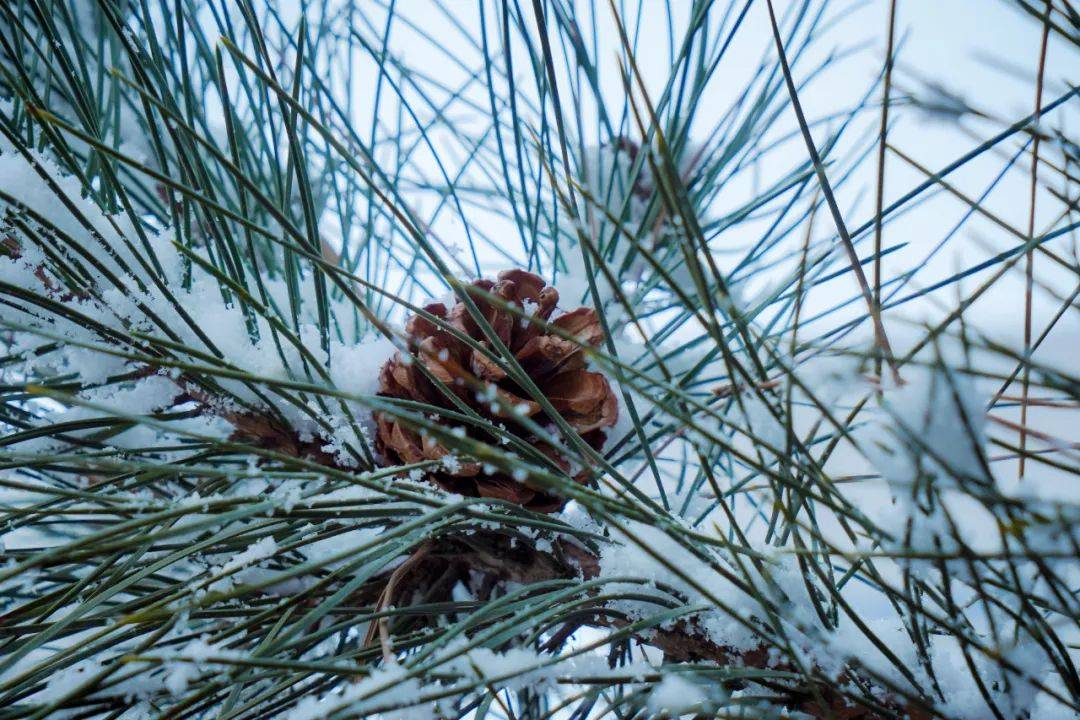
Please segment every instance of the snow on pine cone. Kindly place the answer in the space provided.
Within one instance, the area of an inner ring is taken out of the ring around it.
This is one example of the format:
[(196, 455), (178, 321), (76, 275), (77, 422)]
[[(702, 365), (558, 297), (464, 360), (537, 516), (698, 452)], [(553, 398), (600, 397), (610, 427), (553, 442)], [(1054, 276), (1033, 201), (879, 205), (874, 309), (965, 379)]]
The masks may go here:
[[(604, 335), (595, 311), (585, 306), (550, 319), (559, 301), (558, 292), (539, 277), (519, 269), (501, 272), (496, 283), (482, 278), (472, 285), (533, 317), (534, 323), (488, 301), (478, 293), (470, 293), (479, 311), (521, 367), (562, 418), (594, 449), (603, 446), (605, 429), (615, 425), (619, 404), (605, 376), (587, 369), (585, 347), (597, 347)], [(566, 472), (571, 472), (571, 464), (558, 447), (535, 435), (518, 420), (524, 415), (541, 428), (551, 426), (553, 419), (494, 361), (426, 318), (414, 314), (405, 326), (412, 357), (396, 353), (380, 370), (380, 396), (417, 401), (453, 411), (454, 403), (420, 371), (420, 364), (486, 421), (504, 428), (545, 455)], [(542, 513), (559, 510), (566, 501), (504, 472), (469, 461), (447, 462), (450, 451), (429, 435), (419, 433), (388, 413), (376, 413), (376, 447), (388, 462), (403, 464), (432, 460), (445, 460), (426, 477), (447, 491), (467, 496), (505, 499)], [(490, 351), (492, 346), (462, 302), (448, 309), (444, 303), (428, 304), (424, 310)], [(470, 437), (496, 446), (498, 436), (466, 423), (464, 427)], [(574, 481), (585, 482), (588, 470), (574, 472)], [(565, 337), (550, 331), (556, 327)]]

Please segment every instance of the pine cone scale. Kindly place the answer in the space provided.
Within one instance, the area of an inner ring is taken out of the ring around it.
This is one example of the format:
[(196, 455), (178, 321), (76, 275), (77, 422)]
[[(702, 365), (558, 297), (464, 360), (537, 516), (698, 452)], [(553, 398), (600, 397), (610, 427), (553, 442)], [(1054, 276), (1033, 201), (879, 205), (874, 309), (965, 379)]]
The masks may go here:
[[(479, 291), (472, 299), (484, 320), (561, 418), (595, 448), (602, 446), (605, 430), (617, 421), (617, 401), (606, 378), (601, 373), (585, 369), (587, 357), (583, 347), (596, 347), (603, 339), (602, 327), (592, 308), (578, 308), (552, 319), (560, 296), (539, 277), (519, 269), (500, 273), (497, 282), (478, 280), (471, 286)], [(398, 353), (384, 365), (380, 375), (380, 396), (412, 400), (447, 409), (455, 409), (445, 390), (425, 376), (424, 370), (478, 414), (503, 428), (551, 460), (553, 466), (569, 474), (571, 463), (544, 437), (538, 437), (519, 420), (526, 417), (542, 427), (555, 425), (554, 419), (491, 357), (425, 317), (415, 315), (405, 324), (413, 358)], [(471, 462), (445, 462), (426, 477), (447, 491), (514, 502), (537, 511), (559, 510), (565, 501), (518, 477)], [(451, 451), (425, 434), (406, 428), (404, 422), (383, 411), (377, 414), (376, 448), (388, 462), (401, 464), (446, 459)], [(491, 342), (461, 301), (448, 309), (444, 303), (430, 303), (424, 310), (488, 350)], [(498, 436), (477, 424), (462, 428), (479, 441), (496, 444)], [(588, 480), (589, 470), (578, 471), (571, 477), (579, 483)], [(516, 307), (516, 313), (485, 298), (484, 293), (499, 298), (506, 306)], [(434, 421), (444, 423), (436, 413)]]

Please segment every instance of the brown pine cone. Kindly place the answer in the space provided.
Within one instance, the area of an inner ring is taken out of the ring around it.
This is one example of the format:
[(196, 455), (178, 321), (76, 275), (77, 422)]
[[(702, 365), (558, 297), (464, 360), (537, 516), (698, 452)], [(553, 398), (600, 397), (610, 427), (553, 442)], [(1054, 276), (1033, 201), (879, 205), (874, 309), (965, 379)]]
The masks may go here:
[[(542, 428), (553, 421), (496, 363), (423, 317), (413, 315), (405, 326), (413, 357), (405, 358), (398, 352), (381, 369), (379, 395), (421, 402), (453, 410), (453, 403), (420, 371), (419, 363), (482, 417), (501, 425), (570, 473), (570, 464), (559, 449), (535, 436), (516, 419), (524, 414)], [(604, 335), (594, 310), (583, 307), (561, 315), (548, 323), (578, 341), (572, 342), (493, 304), (475, 294), (473, 300), (497, 336), (563, 419), (594, 449), (602, 447), (605, 429), (616, 424), (618, 403), (605, 376), (586, 369), (585, 346), (598, 346)], [(542, 513), (560, 509), (566, 501), (499, 470), (488, 472), (477, 462), (445, 463), (426, 477), (447, 491), (467, 496), (505, 499)], [(540, 321), (548, 321), (558, 302), (558, 292), (537, 276), (519, 269), (501, 272), (497, 282), (478, 280), (472, 285), (511, 304)], [(389, 463), (404, 464), (443, 459), (451, 452), (429, 436), (425, 437), (386, 413), (376, 413), (376, 447)], [(443, 303), (429, 304), (425, 310), (486, 348), (492, 347), (460, 301), (448, 310)], [(465, 427), (471, 437), (495, 445), (498, 437), (477, 427)], [(577, 482), (585, 482), (587, 469), (572, 475)]]

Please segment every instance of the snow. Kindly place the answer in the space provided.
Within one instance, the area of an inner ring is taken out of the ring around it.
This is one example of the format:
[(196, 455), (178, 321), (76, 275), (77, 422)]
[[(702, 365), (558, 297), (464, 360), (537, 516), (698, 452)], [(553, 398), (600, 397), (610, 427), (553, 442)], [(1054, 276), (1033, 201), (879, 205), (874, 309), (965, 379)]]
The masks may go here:
[(278, 552), (278, 547), (273, 537), (267, 536), (250, 545), (245, 551), (241, 552), (222, 566), (222, 572), (228, 572), (273, 556)]
[(51, 674), (43, 692), (38, 697), (44, 703), (58, 703), (76, 692), (93, 679), (96, 670), (100, 669), (99, 664), (91, 660), (83, 660)]
[(460, 673), (463, 677), (486, 683), (498, 679), (498, 685), (513, 690), (529, 687), (540, 688), (553, 681), (552, 667), (544, 667), (551, 662), (551, 657), (545, 658), (529, 648), (512, 648), (502, 652), (496, 652), (484, 647), (470, 649), (465, 655), (445, 664), (447, 669)]
[(434, 661), (439, 671), (453, 673), (458, 677), (455, 687), (465, 687), (478, 684), (496, 687), (514, 691), (526, 688), (547, 689), (559, 685), (560, 678), (589, 677), (613, 677), (637, 679), (656, 673), (656, 668), (641, 659), (611, 668), (606, 654), (601, 651), (586, 651), (578, 650), (558, 655), (540, 653), (530, 647), (514, 647), (498, 651), (482, 646), (469, 647), (464, 640), (458, 639), (447, 644)]
[(212, 663), (208, 662), (214, 658), (228, 658), (243, 657), (234, 652), (211, 643), (204, 636), (191, 641), (175, 653), (165, 654), (166, 659), (164, 664), (166, 671), (164, 685), (173, 696), (179, 697), (184, 695), (192, 681), (211, 671)]
[(746, 419), (742, 422), (734, 421), (735, 426), (743, 427), (757, 439), (780, 452), (784, 450), (787, 437), (787, 430), (777, 417), (777, 411), (771, 408), (759, 397), (750, 393), (746, 393), (741, 400), (741, 407), (737, 402), (732, 412), (732, 416), (739, 415)]
[[(260, 316), (257, 322), (261, 339), (252, 340), (241, 307), (224, 301), (217, 279), (195, 267), (190, 289), (181, 285), (184, 264), (169, 232), (148, 232), (150, 247), (165, 273), (164, 281), (178, 303), (174, 305), (159, 293), (141, 268), (132, 238), (137, 237), (126, 215), (108, 216), (82, 195), (77, 179), (64, 176), (48, 158), (35, 154), (29, 161), (0, 138), (0, 174), (8, 191), (90, 252), (112, 277), (99, 272), (94, 279), (102, 301), (74, 298), (67, 303), (73, 310), (125, 336), (134, 328), (152, 334), (160, 333), (143, 306), (180, 335), (182, 341), (209, 354), (219, 353), (234, 366), (258, 376), (273, 379), (294, 379), (302, 364), (299, 350), (285, 342), (283, 357), (273, 343), (270, 324)], [(370, 410), (359, 400), (377, 393), (378, 369), (394, 350), (391, 341), (377, 334), (350, 341), (332, 340), (329, 354), (334, 360), (328, 371), (331, 387), (359, 399), (346, 401), (344, 406), (361, 424), (355, 429), (338, 402), (327, 402), (330, 414), (317, 407), (330, 428), (321, 427), (289, 403), (280, 403), (279, 409), (301, 433), (316, 433), (325, 438), (325, 449), (345, 465), (355, 462), (351, 451), (361, 445), (357, 432), (370, 435)], [(132, 368), (123, 358), (96, 350), (109, 344), (88, 323), (13, 311), (5, 319), (66, 340), (61, 355), (68, 370), (76, 372), (88, 388)], [(184, 389), (172, 374), (149, 376), (127, 388), (106, 387), (96, 393), (91, 389), (84, 398), (136, 415), (162, 409)], [(31, 243), (24, 243), (21, 258), (0, 258), (0, 280), (37, 292), (44, 288), (35, 273), (45, 259)], [(302, 323), (299, 338), (306, 353), (325, 358), (313, 320), (313, 303), (304, 307), (311, 318)], [(154, 443), (154, 433), (140, 427), (115, 441), (134, 447)], [(220, 380), (222, 387), (249, 403), (262, 404), (247, 388), (234, 380)], [(228, 432), (206, 419), (178, 423), (177, 430)], [(62, 207), (40, 173), (47, 175), (66, 196), (74, 211)], [(268, 280), (268, 288), (282, 306), (286, 293), (283, 283)], [(53, 356), (27, 357), (24, 376), (34, 363), (55, 363)], [(72, 408), (64, 419), (91, 417), (89, 411)], [(148, 291), (136, 289), (132, 272), (141, 277)], [(56, 449), (45, 439), (34, 450)], [(182, 307), (192, 321), (182, 319), (176, 307)], [(209, 345), (199, 337), (196, 327), (209, 339)]]
[(675, 673), (666, 673), (659, 684), (655, 685), (650, 692), (647, 703), (648, 709), (654, 713), (664, 712), (673, 717), (688, 713), (699, 713), (705, 711), (710, 703), (708, 696), (699, 685), (687, 680)]
[[(134, 331), (160, 335), (163, 325), (180, 333), (180, 343), (262, 379), (324, 382), (301, 369), (310, 357), (329, 375), (326, 385), (350, 397), (319, 404), (304, 398), (315, 419), (283, 400), (277, 408), (305, 438), (314, 439), (343, 466), (358, 466), (355, 450), (371, 437), (372, 421), (364, 399), (377, 393), (379, 368), (401, 344), (374, 333), (336, 337), (323, 349), (309, 286), (304, 286), (298, 342), (278, 351), (265, 318), (256, 319), (258, 339), (253, 339), (240, 306), (223, 298), (218, 280), (196, 267), (190, 288), (181, 283), (184, 263), (169, 230), (149, 231), (148, 241), (176, 304), (162, 297), (137, 259), (146, 255), (128, 216), (103, 214), (46, 156), (24, 157), (0, 139), (0, 172), (6, 190), (84, 248), (107, 272), (91, 271), (98, 297), (66, 299), (72, 320), (8, 308), (3, 322), (31, 329), (11, 342), (18, 361), (1, 370), (6, 381), (41, 374), (74, 374), (81, 387), (77, 400), (100, 408), (33, 400), (31, 426), (107, 418), (101, 406), (128, 417), (170, 410), (190, 387), (178, 370), (115, 381), (118, 376), (147, 368), (143, 362), (100, 351), (115, 342), (96, 332), (97, 323), (127, 339)], [(891, 502), (856, 506), (892, 537), (881, 546), (852, 542), (851, 554), (956, 551), (962, 543), (977, 550), (1043, 553), (1039, 567), (1017, 560), (1018, 581), (1040, 589), (1042, 567), (1049, 567), (1068, 589), (1080, 585), (1080, 566), (1071, 555), (1080, 544), (1078, 487), (1002, 481), (988, 471), (986, 399), (962, 370), (936, 362), (905, 367), (903, 385), (883, 387), (883, 403), (866, 411), (871, 420), (854, 431), (855, 443), (878, 473)], [(600, 577), (608, 592), (625, 595), (611, 604), (633, 619), (647, 619), (669, 605), (680, 606), (713, 641), (740, 651), (761, 642), (754, 630), (775, 609), (797, 657), (836, 678), (854, 661), (902, 685), (907, 681), (843, 612), (832, 633), (821, 629), (792, 547), (760, 544), (764, 572), (748, 571), (755, 594), (736, 587), (721, 571), (744, 575), (722, 551), (691, 534), (730, 532), (716, 514), (698, 528), (674, 516), (652, 523), (601, 524), (581, 504), (571, 501), (558, 518), (576, 529), (610, 537), (601, 544)], [(962, 562), (900, 559), (881, 562), (884, 579), (899, 593), (901, 572), (936, 586), (943, 572), (952, 581), (973, 641), (989, 650), (971, 649), (972, 662), (1006, 717), (1054, 717), (1063, 710), (1034, 684), (1059, 685), (1045, 652), (1000, 609), (973, 610), (972, 573)], [(648, 663), (610, 670), (600, 655), (552, 656), (521, 647), (503, 650), (450, 644), (432, 662), (462, 684), (489, 682), (506, 689), (555, 687), (561, 674), (656, 673)], [(198, 534), (243, 530), (248, 517), (218, 526), (216, 502), (243, 496), (270, 498), (285, 515), (323, 503), (377, 499), (380, 493), (354, 486), (328, 493), (291, 479), (246, 478), (211, 496), (192, 491), (178, 498), (172, 508), (187, 511), (172, 528)], [(343, 712), (407, 718), (436, 711), (424, 697), (435, 689), (409, 677), (410, 667), (391, 663), (328, 695), (304, 698), (289, 717), (306, 720)], [(237, 583), (260, 584), (271, 594), (292, 594), (312, 587), (312, 575), (273, 582), (280, 574), (261, 565), (295, 562), (267, 535), (233, 555), (202, 555), (163, 570), (160, 576), (227, 591)], [(960, 719), (987, 716), (960, 642), (944, 633), (950, 617), (935, 607), (941, 618), (926, 638), (930, 664), (947, 713)], [(346, 517), (311, 527), (296, 550), (309, 564), (338, 570), (378, 546), (384, 526)], [(924, 688), (932, 685), (900, 616), (858, 577), (843, 592), (874, 633)], [(786, 446), (787, 429), (754, 392), (742, 392), (741, 399), (694, 418), (715, 435), (728, 436), (731, 425), (747, 431), (779, 451)], [(800, 361), (799, 374), (821, 402), (834, 407), (850, 389), (867, 390), (858, 351)], [(213, 658), (243, 657), (202, 637), (162, 654), (162, 686), (175, 696), (184, 695), (198, 678), (220, 670)], [(575, 236), (579, 230), (598, 241), (597, 223), (572, 225), (557, 230), (570, 238), (569, 267), (553, 277), (563, 308), (592, 303), (588, 285), (595, 280), (601, 305), (612, 306), (615, 294), (602, 273), (587, 274)], [(693, 675), (671, 668), (643, 695), (649, 711), (674, 715), (701, 711), (721, 700)], [(134, 427), (108, 437), (107, 446), (128, 450), (159, 445), (167, 435), (226, 438), (233, 428), (213, 415)], [(616, 212), (626, 198), (627, 158), (597, 147), (585, 152), (585, 188)], [(52, 277), (38, 277), (47, 259), (36, 246), (26, 243), (20, 258), (0, 258), (0, 281), (55, 297)], [(74, 692), (98, 671), (101, 657), (52, 672), (36, 700), (55, 703)], [(694, 342), (660, 348), (677, 377), (702, 360), (701, 378), (725, 378), (727, 370)], [(626, 237), (618, 235), (608, 266), (626, 266), (622, 279), (631, 288), (648, 269)], [(621, 361), (644, 367), (651, 359), (614, 310), (610, 311)], [(712, 500), (698, 478), (668, 492), (688, 516), (706, 512)], [(776, 285), (736, 282), (728, 311), (757, 307)], [(1024, 506), (1015, 517), (1003, 518), (968, 494), (973, 489), (999, 492)], [(621, 391), (617, 426), (606, 433), (606, 449), (635, 431)], [(62, 439), (44, 437), (11, 444), (15, 452), (55, 452), (68, 446)], [(41, 573), (31, 570), (3, 583), (4, 592), (36, 594)], [(263, 404), (242, 382), (222, 379), (220, 385), (244, 403)], [(635, 233), (646, 209), (640, 199), (631, 196), (625, 229)], [(121, 136), (123, 151), (149, 156), (136, 133)], [(764, 517), (777, 499), (760, 492), (750, 516)], [(653, 407), (649, 392), (626, 388), (639, 412)], [(37, 357), (34, 351), (41, 338), (57, 338), (62, 348)], [(309, 656), (331, 655), (340, 639), (334, 636), (317, 645)], [(460, 603), (476, 599), (466, 583), (456, 583), (451, 596)], [(557, 549), (552, 540), (524, 531), (542, 553)], [(270, 281), (268, 291), (280, 306), (287, 300), (283, 283)], [(46, 172), (75, 210), (66, 209), (38, 171)], [(1016, 595), (996, 588), (994, 599), (1007, 609), (1016, 604)], [(449, 454), (441, 462), (448, 473), (460, 470), (461, 459)], [(22, 547), (13, 531), (0, 537), (0, 546)], [(391, 569), (402, 557), (382, 557), (380, 568)], [(209, 407), (219, 412), (236, 407), (224, 399)], [(130, 716), (152, 715), (150, 705), (139, 705)], [(677, 450), (656, 450), (662, 466)], [(209, 119), (211, 134), (223, 127), (217, 114)], [(92, 430), (71, 430), (68, 437), (89, 438)], [(638, 488), (649, 489), (651, 475), (642, 472)], [(689, 284), (685, 270), (676, 268), (676, 281)], [(124, 128), (130, 129), (129, 108), (122, 107)], [(725, 490), (740, 479), (720, 477)], [(72, 613), (77, 604), (56, 610), (58, 616)], [(993, 661), (998, 654), (1017, 670)]]
[(959, 477), (982, 483), (988, 482), (984, 456), (985, 400), (975, 394), (971, 381), (962, 375), (942, 367), (919, 368), (914, 366), (904, 372), (905, 385), (886, 392), (884, 411), (875, 427), (864, 440), (864, 450), (886, 480), (893, 485), (898, 496), (911, 496), (920, 480), (925, 478), (940, 485)]
[[(272, 557), (278, 552), (278, 546), (272, 537), (267, 536), (250, 545), (243, 551), (232, 556), (222, 564), (209, 567), (208, 571), (211, 581), (205, 586), (205, 591), (216, 592), (228, 592), (236, 583), (251, 579), (253, 575), (237, 572), (258, 564), (262, 561)], [(203, 590), (196, 590), (196, 597), (202, 597)]]
[[(653, 588), (668, 586), (688, 597), (690, 606), (715, 604), (711, 598), (722, 599), (730, 612), (718, 608), (697, 615), (698, 621), (708, 636), (721, 644), (738, 649), (752, 649), (758, 642), (756, 635), (736, 618), (749, 619), (749, 614), (759, 607), (754, 600), (701, 559), (691, 556), (665, 529), (643, 523), (635, 522), (626, 524), (626, 531), (617, 530), (620, 542), (605, 546), (600, 554), (600, 578), (618, 579), (618, 586), (633, 592), (642, 592), (642, 582)], [(646, 618), (658, 611), (660, 605), (637, 600), (618, 600), (614, 605), (635, 618)], [(667, 598), (667, 593), (655, 589), (658, 599)], [(667, 565), (656, 557), (667, 560)]]
[[(339, 691), (318, 697), (306, 696), (287, 715), (288, 720), (317, 720), (345, 710), (357, 715), (374, 710), (383, 710), (382, 716), (390, 720), (409, 720), (426, 716), (408, 710), (409, 706), (416, 704), (423, 688), (415, 678), (407, 678), (407, 669), (397, 663), (374, 669), (369, 675)], [(399, 705), (405, 708), (396, 709)]]
[(937, 552), (956, 549), (959, 540), (977, 545), (993, 540), (993, 535), (979, 531), (988, 519), (986, 511), (967, 495), (968, 489), (993, 488), (995, 481), (989, 473), (985, 452), (986, 399), (977, 394), (970, 379), (942, 365), (925, 367), (913, 366), (905, 369), (903, 386), (885, 389), (883, 406), (874, 421), (856, 434), (862, 451), (889, 486), (893, 502), (887, 512), (874, 513), (877, 520), (894, 538), (886, 546), (899, 550)]
[(447, 454), (441, 458), (441, 465), (449, 474), (454, 474), (460, 471), (461, 465), (459, 458), (453, 454)]
[(330, 568), (339, 567), (351, 561), (350, 556), (360, 551), (362, 547), (372, 545), (382, 533), (380, 528), (373, 527), (351, 530), (301, 545), (299, 551), (310, 561), (322, 564)]
[[(567, 308), (591, 304), (590, 278), (581, 259), (582, 250), (577, 247), (580, 232), (605, 256), (607, 266), (615, 273), (626, 267), (617, 277), (626, 284), (638, 281), (650, 266), (639, 252), (627, 265), (627, 261), (634, 248), (632, 237), (638, 236), (649, 207), (649, 196), (656, 186), (649, 163), (643, 159), (635, 182), (631, 182), (630, 172), (633, 166), (629, 152), (615, 143), (587, 148), (581, 158), (582, 187), (589, 195), (578, 204), (578, 212), (586, 220), (574, 223), (567, 212), (561, 211), (562, 225), (559, 230), (573, 248), (569, 253), (568, 267), (557, 275), (554, 283), (560, 294), (560, 304)], [(606, 277), (594, 268), (593, 277), (597, 287), (599, 305), (608, 306), (609, 321), (616, 326), (623, 313), (615, 301), (616, 295)], [(698, 159), (699, 146), (687, 146), (684, 151), (679, 170), (684, 180), (690, 176)], [(648, 228), (640, 234), (654, 243), (660, 243), (677, 232), (675, 223), (664, 223), (657, 233)], [(619, 217), (625, 203), (627, 210), (620, 233), (613, 229), (611, 217)], [(648, 250), (656, 251), (655, 245)]]

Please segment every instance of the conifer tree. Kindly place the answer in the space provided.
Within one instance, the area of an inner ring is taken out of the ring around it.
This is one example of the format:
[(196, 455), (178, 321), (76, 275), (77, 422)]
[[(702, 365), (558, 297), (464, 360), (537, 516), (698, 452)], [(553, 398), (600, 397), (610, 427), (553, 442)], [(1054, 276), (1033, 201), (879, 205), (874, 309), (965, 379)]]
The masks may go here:
[[(354, 0), (6, 0), (0, 13), (0, 719), (507, 718), (1069, 718), (1080, 710), (1077, 365), (1052, 349), (1075, 341), (1077, 298), (1076, 208), (1077, 12), (1064, 0), (1014, 0), (994, 5), (1038, 46), (997, 68), (1028, 83), (1033, 104), (1011, 117), (903, 66), (907, 2), (856, 4), (828, 0), (363, 2)], [(970, 143), (933, 160), (889, 135), (906, 122), (926, 122)], [(1005, 341), (971, 316), (981, 300), (1013, 308)]]

